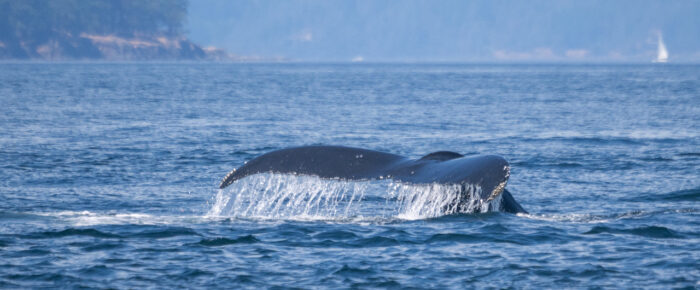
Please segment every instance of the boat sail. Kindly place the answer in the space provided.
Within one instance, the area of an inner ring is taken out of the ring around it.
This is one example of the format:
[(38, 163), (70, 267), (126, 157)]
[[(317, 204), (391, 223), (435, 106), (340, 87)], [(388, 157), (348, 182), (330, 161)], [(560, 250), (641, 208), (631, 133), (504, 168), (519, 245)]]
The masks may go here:
[(659, 63), (666, 63), (668, 60), (668, 52), (662, 38), (661, 34), (659, 33), (658, 37), (658, 41), (657, 58), (652, 62)]

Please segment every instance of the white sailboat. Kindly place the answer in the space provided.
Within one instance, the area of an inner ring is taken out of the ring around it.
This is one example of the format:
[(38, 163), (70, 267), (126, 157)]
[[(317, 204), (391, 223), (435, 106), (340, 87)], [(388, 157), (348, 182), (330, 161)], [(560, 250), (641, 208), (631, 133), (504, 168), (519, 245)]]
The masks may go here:
[(652, 62), (657, 63), (666, 63), (668, 60), (668, 52), (662, 38), (661, 33), (659, 33), (658, 37), (658, 41), (657, 58)]

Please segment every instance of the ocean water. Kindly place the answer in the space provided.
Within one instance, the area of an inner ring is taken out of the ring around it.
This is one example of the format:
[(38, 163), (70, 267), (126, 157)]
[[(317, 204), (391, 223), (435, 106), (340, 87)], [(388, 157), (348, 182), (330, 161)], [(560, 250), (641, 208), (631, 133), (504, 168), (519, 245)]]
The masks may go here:
[[(1, 63), (0, 74), (0, 288), (78, 287), (151, 288), (530, 288), (553, 287), (700, 288), (700, 65), (523, 65), (427, 64), (229, 64), (181, 63)], [(417, 158), (433, 151), (448, 150), (468, 154), (499, 154), (512, 164), (508, 190), (530, 214), (484, 213), (444, 214), (441, 203), (453, 193), (449, 187), (404, 185), (389, 181), (355, 182), (273, 174), (250, 176), (221, 191), (216, 186), (228, 171), (259, 155), (276, 149), (311, 144), (345, 145), (389, 152)]]

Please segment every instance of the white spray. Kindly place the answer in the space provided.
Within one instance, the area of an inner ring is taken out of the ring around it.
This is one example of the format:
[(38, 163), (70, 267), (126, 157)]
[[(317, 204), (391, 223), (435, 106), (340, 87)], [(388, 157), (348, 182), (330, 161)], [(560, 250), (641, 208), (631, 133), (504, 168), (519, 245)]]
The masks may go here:
[(220, 190), (213, 200), (212, 207), (206, 215), (212, 217), (230, 217), (276, 219), (302, 219), (339, 220), (371, 218), (425, 219), (456, 213), (469, 213), (494, 211), (498, 209), (501, 201), (500, 196), (488, 202), (481, 201), (481, 188), (477, 186), (444, 185), (440, 184), (412, 185), (387, 180), (375, 181), (351, 181), (322, 179), (317, 177), (300, 175), (268, 174), (257, 174), (237, 181), (225, 190)]

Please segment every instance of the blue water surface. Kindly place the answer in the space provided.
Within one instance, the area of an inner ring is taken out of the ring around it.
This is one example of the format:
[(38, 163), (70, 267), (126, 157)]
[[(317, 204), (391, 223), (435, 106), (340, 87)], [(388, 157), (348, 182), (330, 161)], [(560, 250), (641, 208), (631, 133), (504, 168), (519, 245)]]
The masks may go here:
[[(700, 287), (700, 65), (523, 65), (423, 64), (237, 64), (175, 63), (1, 63), (0, 70), (0, 288), (66, 287), (167, 288), (265, 288), (272, 287), (331, 288), (614, 287), (637, 288)], [(263, 153), (282, 148), (315, 144), (345, 145), (389, 152), (416, 158), (438, 150), (505, 156), (512, 168), (508, 189), (530, 214), (485, 213), (450, 215), (421, 215), (393, 205), (399, 198), (389, 185), (270, 176), (218, 190), (218, 183), (228, 171)], [(328, 202), (308, 205), (308, 210), (254, 208), (282, 192), (338, 192), (356, 197), (352, 204)], [(244, 204), (237, 197), (244, 192), (249, 195)]]

